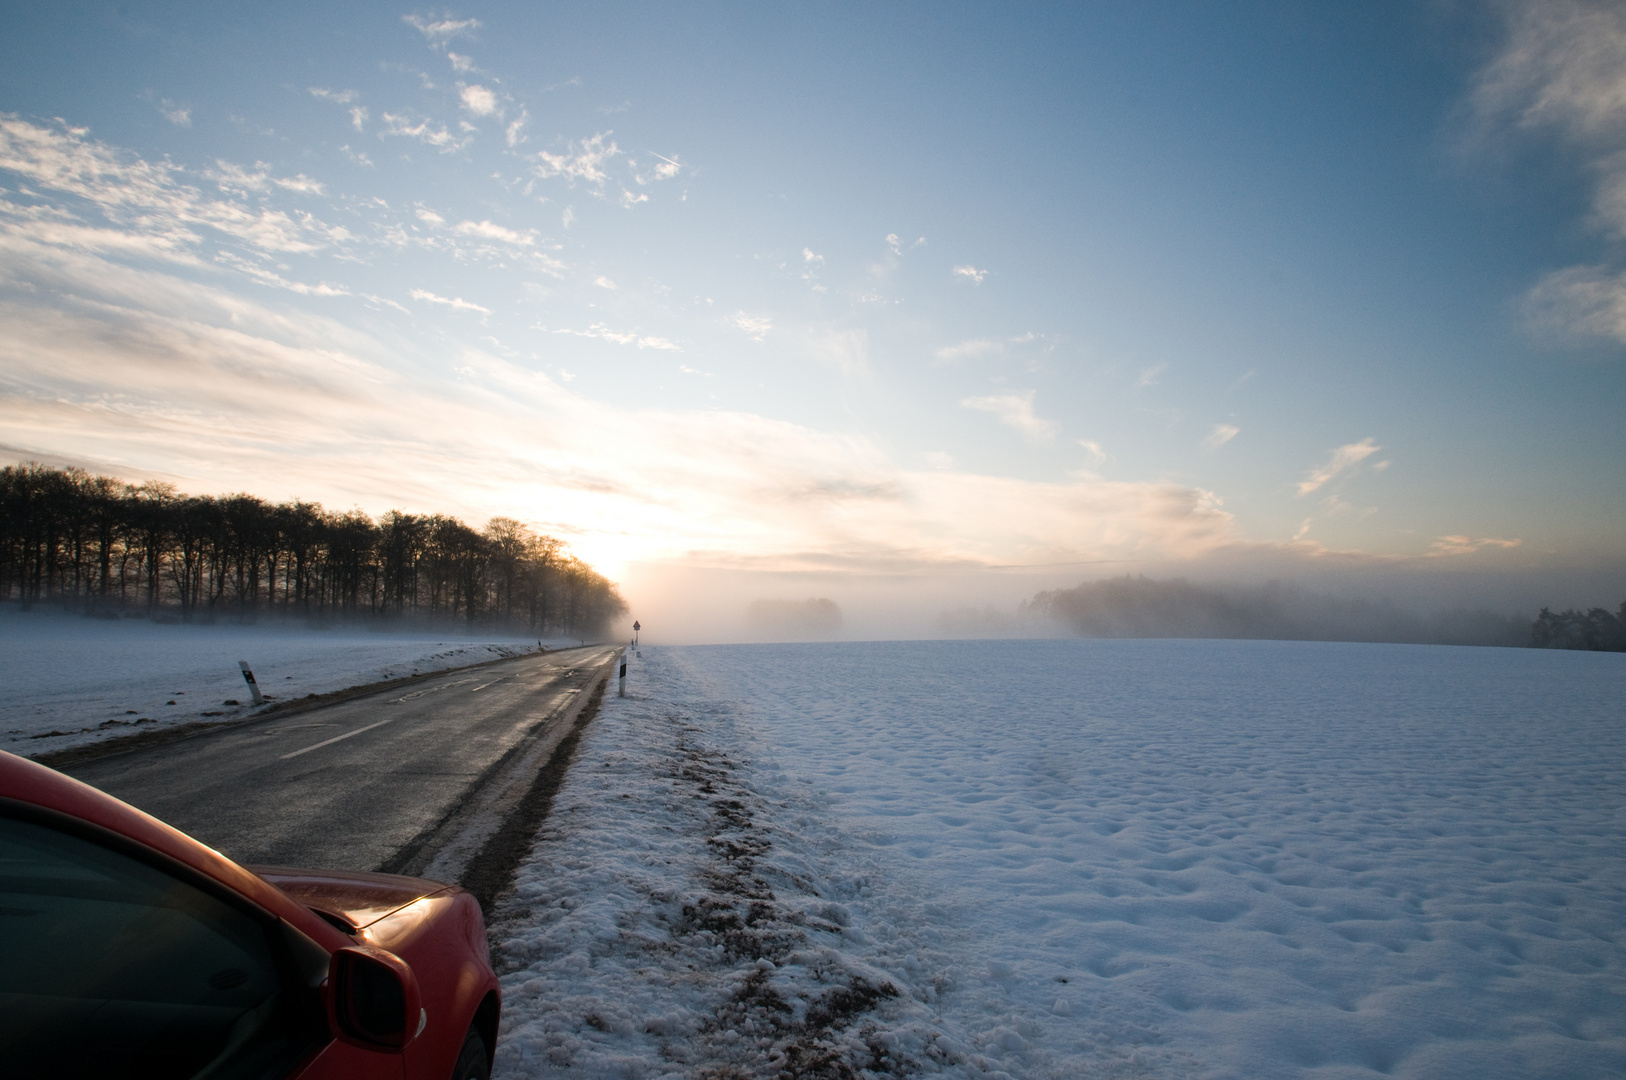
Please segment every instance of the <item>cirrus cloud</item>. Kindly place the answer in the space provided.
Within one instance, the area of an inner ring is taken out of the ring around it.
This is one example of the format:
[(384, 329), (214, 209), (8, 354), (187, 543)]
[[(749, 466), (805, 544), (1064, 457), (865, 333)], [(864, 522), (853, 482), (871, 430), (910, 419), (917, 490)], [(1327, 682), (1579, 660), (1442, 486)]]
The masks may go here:
[(1337, 477), (1348, 472), (1382, 448), (1369, 437), (1357, 443), (1346, 444), (1336, 449), (1324, 464), (1310, 471), (1297, 486), (1297, 495), (1301, 497), (1318, 490)]
[(1036, 416), (1034, 409), (1035, 390), (1027, 390), (994, 395), (966, 398), (960, 403), (964, 407), (991, 413), (1002, 422), (1023, 434), (1030, 442), (1046, 442), (1054, 438), (1056, 431), (1054, 423)]
[[(1514, 133), (1552, 132), (1583, 155), (1594, 181), (1592, 225), (1616, 239), (1626, 237), (1626, 7), (1611, 0), (1510, 0), (1498, 5), (1508, 32), (1501, 52), (1479, 73), (1472, 97), (1476, 134), (1483, 143)], [(1527, 294), (1524, 306), (1532, 328), (1544, 336), (1554, 334), (1562, 338), (1602, 338), (1626, 343), (1626, 272), (1609, 266), (1578, 266), (1547, 274)]]

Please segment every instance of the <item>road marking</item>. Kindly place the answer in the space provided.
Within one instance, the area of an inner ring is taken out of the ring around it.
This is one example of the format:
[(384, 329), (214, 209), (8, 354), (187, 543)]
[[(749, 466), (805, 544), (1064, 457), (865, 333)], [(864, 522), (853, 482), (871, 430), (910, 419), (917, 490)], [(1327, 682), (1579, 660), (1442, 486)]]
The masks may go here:
[(464, 679), (429, 687), (392, 700), (398, 703), (423, 696), (460, 685), (466, 684), (472, 679)]
[[(288, 760), (365, 732), (391, 722), (400, 717), (391, 717), (337, 736), (293, 752), (280, 756), (279, 760)], [(466, 679), (425, 689), (394, 700), (400, 702), (462, 684), (473, 680)], [(474, 688), (469, 692), (474, 692), (506, 680), (507, 675)], [(579, 690), (573, 689), (565, 693), (579, 693)]]
[(365, 732), (394, 721), (400, 717), (391, 717), (304, 748), (281, 756), (278, 760), (288, 760)]

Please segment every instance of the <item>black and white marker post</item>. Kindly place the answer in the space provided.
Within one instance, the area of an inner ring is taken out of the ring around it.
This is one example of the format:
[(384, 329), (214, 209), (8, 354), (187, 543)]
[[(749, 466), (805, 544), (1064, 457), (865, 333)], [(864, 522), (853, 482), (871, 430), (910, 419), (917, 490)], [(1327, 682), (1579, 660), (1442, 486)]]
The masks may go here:
[(619, 668), (618, 697), (625, 697), (625, 684), (627, 665), (626, 653), (623, 651), (620, 661)]
[(240, 661), (239, 664), (244, 678), (251, 692), (253, 703), (261, 706), (266, 700), (262, 694), (252, 671), (246, 661)]

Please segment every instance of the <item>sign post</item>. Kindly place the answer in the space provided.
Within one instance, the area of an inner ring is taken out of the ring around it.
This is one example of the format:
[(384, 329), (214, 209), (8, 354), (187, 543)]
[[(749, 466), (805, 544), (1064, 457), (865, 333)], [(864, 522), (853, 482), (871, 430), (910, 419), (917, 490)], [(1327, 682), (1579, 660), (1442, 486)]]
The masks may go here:
[(252, 671), (246, 661), (240, 661), (239, 665), (244, 678), (251, 692), (253, 703), (261, 706), (266, 700), (262, 694)]

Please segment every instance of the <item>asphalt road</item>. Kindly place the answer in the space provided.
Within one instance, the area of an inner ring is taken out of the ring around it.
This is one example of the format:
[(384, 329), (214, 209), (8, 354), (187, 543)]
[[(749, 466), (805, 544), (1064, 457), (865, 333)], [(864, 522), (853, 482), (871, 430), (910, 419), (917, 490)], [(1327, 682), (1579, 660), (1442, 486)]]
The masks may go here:
[(282, 716), (275, 715), (175, 742), (63, 767), (63, 771), (149, 813), (242, 863), (359, 870), (400, 869), (403, 851), (449, 818), (505, 755), (565, 724), (578, 697), (584, 697), (616, 649), (588, 646), (423, 678), (378, 694)]

